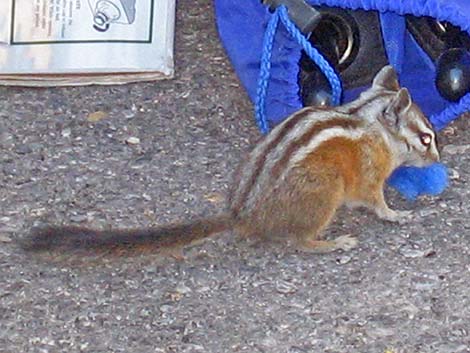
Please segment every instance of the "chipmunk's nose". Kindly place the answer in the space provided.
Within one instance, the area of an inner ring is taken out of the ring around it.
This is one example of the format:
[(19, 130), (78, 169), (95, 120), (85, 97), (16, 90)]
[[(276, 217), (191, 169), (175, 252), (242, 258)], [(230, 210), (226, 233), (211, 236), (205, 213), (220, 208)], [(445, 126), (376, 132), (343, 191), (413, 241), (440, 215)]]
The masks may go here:
[(437, 148), (437, 147), (432, 149), (428, 152), (429, 154), (429, 159), (433, 162), (439, 162), (440, 160), (440, 154)]
[(440, 155), (441, 149), (437, 138), (435, 138), (435, 143), (432, 149), (431, 150), (434, 163), (435, 162), (439, 162), (440, 160)]

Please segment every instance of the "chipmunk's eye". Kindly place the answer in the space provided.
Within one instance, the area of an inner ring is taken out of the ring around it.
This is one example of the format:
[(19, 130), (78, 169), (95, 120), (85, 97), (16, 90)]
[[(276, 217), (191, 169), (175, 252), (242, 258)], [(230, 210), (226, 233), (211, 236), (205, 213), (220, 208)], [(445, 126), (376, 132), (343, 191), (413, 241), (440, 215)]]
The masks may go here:
[(429, 146), (431, 144), (432, 140), (432, 136), (430, 134), (426, 133), (422, 133), (421, 135), (420, 133), (420, 139), (421, 143), (425, 146)]

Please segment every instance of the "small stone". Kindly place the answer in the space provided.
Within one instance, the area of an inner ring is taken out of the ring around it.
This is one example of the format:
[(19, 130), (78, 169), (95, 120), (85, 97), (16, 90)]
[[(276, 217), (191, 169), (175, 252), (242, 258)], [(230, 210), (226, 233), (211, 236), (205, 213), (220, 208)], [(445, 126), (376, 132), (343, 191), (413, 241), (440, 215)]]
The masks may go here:
[(202, 293), (207, 292), (209, 292), (211, 289), (211, 287), (207, 286), (202, 286), (200, 287), (199, 287), (197, 291)]
[(450, 168), (449, 171), (450, 176), (448, 177), (452, 180), (456, 180), (460, 179), (460, 175), (457, 170)]
[(0, 147), (4, 148), (8, 148), (13, 146), (14, 144), (14, 138), (12, 134), (5, 132), (1, 132), (0, 135)]
[(182, 283), (180, 283), (180, 285), (179, 283), (175, 289), (175, 291), (181, 294), (187, 294), (193, 291), (188, 287)]
[(90, 122), (94, 122), (92, 123), (98, 122), (103, 119), (108, 117), (108, 113), (101, 111), (98, 111), (91, 113), (87, 116), (87, 120)]
[(62, 130), (61, 135), (64, 137), (69, 137), (71, 134), (71, 130), (70, 128), (66, 128)]
[(126, 119), (131, 119), (135, 117), (136, 115), (136, 109), (132, 109), (134, 110), (127, 110), (123, 111), (123, 114)]
[(89, 343), (87, 342), (82, 342), (84, 343), (80, 343), (79, 346), (80, 350), (82, 350), (82, 351), (87, 349), (89, 345)]
[(425, 251), (417, 249), (402, 248), (400, 251), (401, 254), (405, 257), (410, 258), (414, 258), (425, 257)]
[(453, 127), (450, 126), (446, 127), (446, 128), (442, 130), (442, 133), (447, 136), (451, 136), (455, 135), (456, 129)]
[(41, 338), (39, 337), (33, 337), (29, 339), (29, 342), (34, 345), (35, 345), (41, 342)]
[(414, 284), (415, 289), (419, 291), (429, 291), (437, 288), (439, 284), (433, 281), (416, 281)]
[(160, 311), (163, 313), (167, 313), (171, 311), (172, 309), (173, 308), (169, 305), (161, 305), (160, 307)]
[(438, 211), (434, 209), (421, 209), (423, 210), (419, 210), (418, 213), (421, 217), (428, 217), (430, 216), (438, 213)]
[(269, 336), (270, 337), (266, 337), (260, 341), (261, 345), (267, 348), (273, 348), (279, 346), (279, 342), (275, 339), (273, 337)]
[(0, 242), (3, 243), (8, 243), (12, 241), (12, 240), (9, 236), (2, 234), (0, 234)]
[(218, 204), (224, 201), (224, 197), (221, 193), (217, 192), (215, 192), (208, 194), (204, 195), (205, 199), (212, 203)]
[(73, 222), (78, 223), (83, 222), (87, 220), (87, 216), (85, 215), (74, 215), (70, 217), (70, 220)]
[(387, 349), (383, 352), (386, 353), (395, 353), (397, 352), (391, 349)]
[(136, 137), (130, 137), (126, 139), (126, 143), (132, 145), (136, 145), (140, 143), (140, 139)]
[(455, 155), (458, 154), (463, 154), (470, 150), (470, 144), (462, 145), (451, 145), (453, 144), (445, 146), (444, 145), (443, 152), (445, 154)]
[(143, 308), (140, 312), (140, 316), (143, 317), (150, 317), (151, 313), (149, 310), (144, 308), (144, 310)]
[(297, 290), (295, 284), (283, 280), (280, 280), (276, 281), (276, 289), (279, 293), (284, 294), (291, 294), (296, 292)]
[(336, 259), (336, 261), (337, 263), (343, 265), (341, 264), (346, 264), (350, 262), (352, 259), (352, 257), (347, 255), (344, 255)]

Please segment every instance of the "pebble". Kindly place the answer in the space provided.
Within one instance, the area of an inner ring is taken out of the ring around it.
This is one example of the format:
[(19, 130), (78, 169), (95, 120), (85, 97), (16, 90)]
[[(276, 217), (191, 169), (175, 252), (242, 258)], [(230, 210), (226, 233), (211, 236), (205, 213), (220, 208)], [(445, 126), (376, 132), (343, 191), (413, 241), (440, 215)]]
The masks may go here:
[(344, 255), (336, 259), (336, 261), (337, 263), (343, 265), (341, 264), (346, 264), (350, 262), (352, 259), (352, 257), (348, 255)]
[(457, 145), (449, 144), (451, 145), (444, 146), (443, 150), (442, 150), (444, 154), (456, 155), (457, 154), (463, 154), (470, 150), (470, 144), (461, 145)]
[(460, 175), (458, 171), (452, 168), (449, 168), (449, 178), (452, 180), (458, 180), (460, 179)]
[(404, 257), (411, 258), (415, 258), (424, 257), (425, 254), (424, 251), (417, 249), (402, 248), (400, 251), (400, 252)]
[(126, 110), (122, 112), (124, 113), (123, 114), (126, 119), (133, 119), (136, 115), (136, 110)]
[(400, 253), (405, 257), (410, 258), (429, 257), (433, 256), (436, 254), (435, 250), (431, 249), (425, 249), (425, 250), (406, 248), (408, 247), (404, 247), (400, 249)]
[(87, 120), (90, 122), (98, 122), (103, 119), (107, 117), (108, 117), (108, 113), (101, 111), (91, 112), (87, 117)]
[(14, 138), (12, 134), (5, 132), (1, 132), (0, 135), (0, 147), (4, 148), (8, 148), (13, 146), (14, 144)]
[(70, 217), (70, 221), (77, 223), (83, 222), (87, 220), (87, 216), (85, 215), (74, 215)]
[(276, 281), (276, 291), (282, 294), (291, 294), (296, 292), (297, 290), (297, 288), (295, 284), (282, 280), (280, 280)]
[(70, 128), (66, 128), (62, 130), (61, 135), (64, 137), (69, 137), (71, 134), (71, 130)]
[(163, 313), (167, 313), (171, 311), (172, 309), (173, 308), (169, 305), (161, 305), (160, 307), (160, 311)]
[(140, 316), (143, 317), (149, 317), (151, 316), (151, 312), (147, 309), (145, 308), (140, 311)]
[(12, 240), (9, 236), (1, 234), (0, 235), (0, 242), (4, 243), (8, 243), (12, 241)]
[(422, 209), (418, 211), (418, 214), (422, 217), (428, 217), (435, 214), (438, 214), (438, 211), (435, 209)]
[(135, 145), (140, 144), (140, 139), (136, 137), (130, 137), (126, 139), (126, 143), (131, 145)]
[(185, 284), (181, 283), (175, 288), (175, 291), (181, 294), (187, 294), (191, 292), (192, 292), (191, 288), (187, 287)]

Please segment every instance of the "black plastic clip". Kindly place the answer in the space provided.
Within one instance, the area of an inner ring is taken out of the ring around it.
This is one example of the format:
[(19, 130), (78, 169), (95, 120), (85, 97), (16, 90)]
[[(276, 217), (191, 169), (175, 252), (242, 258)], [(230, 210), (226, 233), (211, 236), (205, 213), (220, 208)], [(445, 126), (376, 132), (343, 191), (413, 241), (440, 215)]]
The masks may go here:
[(262, 4), (269, 6), (270, 11), (274, 11), (277, 7), (281, 5), (285, 5), (287, 9), (290, 18), (296, 25), (303, 34), (307, 34), (312, 32), (319, 22), (322, 16), (320, 12), (315, 9), (303, 0), (262, 0)]

